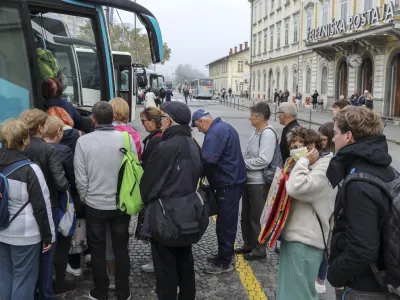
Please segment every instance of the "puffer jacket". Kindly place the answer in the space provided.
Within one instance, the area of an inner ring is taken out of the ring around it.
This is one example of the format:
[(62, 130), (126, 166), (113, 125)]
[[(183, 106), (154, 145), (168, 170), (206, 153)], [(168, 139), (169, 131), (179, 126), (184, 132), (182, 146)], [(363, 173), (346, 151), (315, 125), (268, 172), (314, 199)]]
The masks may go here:
[(59, 196), (58, 191), (65, 191), (68, 187), (68, 181), (65, 174), (59, 155), (57, 151), (53, 145), (49, 144), (41, 138), (35, 137), (31, 137), (31, 141), (29, 145), (24, 152), (29, 158), (39, 166), (43, 173), (50, 193), (50, 198), (52, 207), (59, 207)]

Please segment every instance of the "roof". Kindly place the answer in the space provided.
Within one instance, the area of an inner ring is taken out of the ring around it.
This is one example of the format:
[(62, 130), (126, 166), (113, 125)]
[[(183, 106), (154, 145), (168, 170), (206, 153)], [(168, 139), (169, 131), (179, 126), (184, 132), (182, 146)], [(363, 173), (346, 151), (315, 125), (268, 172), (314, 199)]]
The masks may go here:
[(207, 67), (218, 62), (222, 61), (227, 60), (232, 56), (234, 56), (241, 53), (245, 51), (249, 51), (250, 50), (249, 46), (248, 48), (246, 48), (241, 51), (239, 51), (235, 53), (233, 53), (227, 56), (225, 56), (207, 64), (206, 67)]

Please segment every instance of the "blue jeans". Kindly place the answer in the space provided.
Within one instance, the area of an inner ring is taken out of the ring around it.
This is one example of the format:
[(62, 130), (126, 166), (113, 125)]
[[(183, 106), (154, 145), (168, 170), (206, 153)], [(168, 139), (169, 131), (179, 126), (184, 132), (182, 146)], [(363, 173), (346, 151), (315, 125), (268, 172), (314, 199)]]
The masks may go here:
[[(39, 290), (39, 294), (40, 300), (51, 300), (55, 299), (53, 288), (53, 283), (54, 261), (56, 248), (56, 244), (55, 242), (49, 251), (40, 255), (39, 276), (38, 284)], [(58, 217), (58, 208), (52, 208), (52, 215), (55, 227), (56, 233), (57, 231), (59, 222)]]
[(239, 205), (243, 190), (243, 185), (236, 185), (223, 188), (217, 189), (218, 205), (219, 211), (216, 223), (216, 229), (218, 244), (218, 254), (219, 258), (216, 264), (225, 268), (229, 266), (232, 260), (234, 253), (234, 246), (237, 230), (239, 209)]
[(327, 273), (328, 267), (328, 260), (324, 258), (320, 265), (318, 275), (318, 279), (323, 281), (326, 280)]
[(39, 263), (39, 256), (41, 248), (41, 243), (25, 246), (15, 246), (3, 243), (0, 242), (0, 299), (8, 300), (9, 299), (16, 299), (33, 300), (38, 277)]

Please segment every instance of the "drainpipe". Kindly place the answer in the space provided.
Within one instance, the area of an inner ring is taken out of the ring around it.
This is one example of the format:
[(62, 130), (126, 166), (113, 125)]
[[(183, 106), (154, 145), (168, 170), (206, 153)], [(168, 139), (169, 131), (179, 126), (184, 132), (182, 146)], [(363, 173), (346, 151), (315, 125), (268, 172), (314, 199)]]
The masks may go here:
[(248, 0), (251, 4), (251, 10), (250, 8), (251, 18), (251, 27), (250, 44), (250, 52), (249, 50), (250, 56), (250, 75), (249, 86), (250, 88), (249, 99), (251, 98), (252, 86), (252, 79), (253, 81), (252, 74), (252, 56), (253, 58), (252, 51), (255, 49), (252, 49), (253, 41), (253, 4), (253, 0)]

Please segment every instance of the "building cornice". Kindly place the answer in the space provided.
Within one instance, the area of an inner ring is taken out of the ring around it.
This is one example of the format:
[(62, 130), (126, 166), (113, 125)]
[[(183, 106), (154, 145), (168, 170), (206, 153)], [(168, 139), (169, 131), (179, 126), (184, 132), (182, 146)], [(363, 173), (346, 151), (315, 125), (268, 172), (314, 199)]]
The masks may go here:
[(308, 54), (314, 52), (311, 50), (305, 49), (300, 51), (285, 55), (283, 55), (271, 58), (268, 59), (255, 62), (252, 63), (252, 66), (258, 66), (260, 65), (269, 63), (285, 59), (296, 57), (300, 55)]

